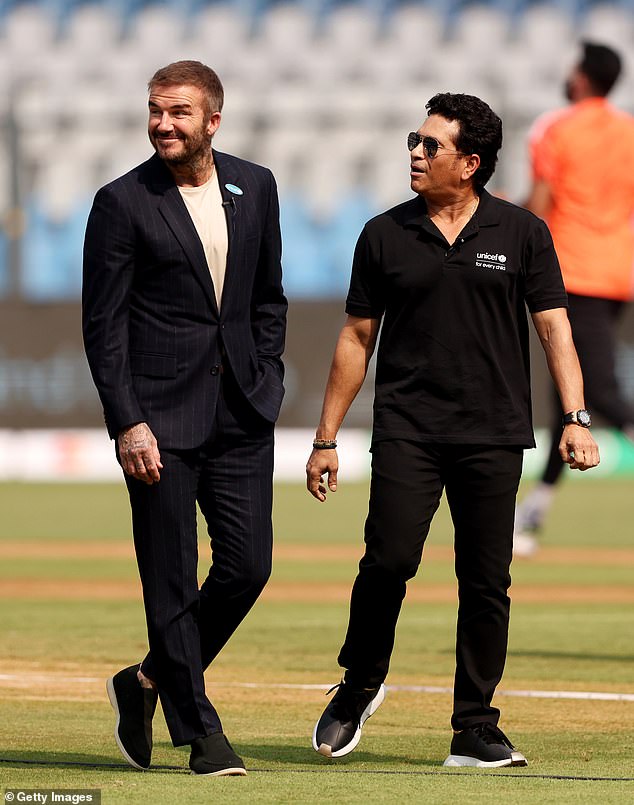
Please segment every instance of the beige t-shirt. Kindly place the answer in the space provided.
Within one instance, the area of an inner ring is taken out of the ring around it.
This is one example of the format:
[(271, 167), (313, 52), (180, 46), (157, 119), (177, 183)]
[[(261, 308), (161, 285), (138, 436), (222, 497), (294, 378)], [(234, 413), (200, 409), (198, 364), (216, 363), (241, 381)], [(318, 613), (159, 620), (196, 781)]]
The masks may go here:
[(212, 176), (205, 184), (195, 187), (178, 187), (194, 224), (201, 241), (214, 286), (217, 304), (220, 310), (226, 267), (226, 263), (228, 248), (227, 222), (222, 200), (217, 174), (214, 168)]

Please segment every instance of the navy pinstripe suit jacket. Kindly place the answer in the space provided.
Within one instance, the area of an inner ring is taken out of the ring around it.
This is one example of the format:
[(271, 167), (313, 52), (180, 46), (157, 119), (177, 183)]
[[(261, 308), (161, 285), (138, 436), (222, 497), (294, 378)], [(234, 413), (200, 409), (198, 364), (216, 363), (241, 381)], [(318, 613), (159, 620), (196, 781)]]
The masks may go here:
[[(122, 428), (141, 421), (148, 422), (161, 447), (179, 449), (198, 447), (210, 436), (220, 381), (217, 366), (228, 362), (246, 398), (260, 415), (270, 422), (276, 421), (283, 395), (283, 368), (281, 357), (284, 346), (287, 305), (281, 282), (281, 245), (277, 189), (270, 170), (235, 157), (214, 151), (214, 159), (227, 214), (229, 242), (226, 274), (220, 311), (201, 242), (170, 172), (157, 155), (97, 191), (87, 225), (84, 249), (83, 326), (86, 355), (103, 406), (108, 433), (114, 439)], [(224, 185), (232, 183), (243, 190), (243, 195), (233, 195)]]

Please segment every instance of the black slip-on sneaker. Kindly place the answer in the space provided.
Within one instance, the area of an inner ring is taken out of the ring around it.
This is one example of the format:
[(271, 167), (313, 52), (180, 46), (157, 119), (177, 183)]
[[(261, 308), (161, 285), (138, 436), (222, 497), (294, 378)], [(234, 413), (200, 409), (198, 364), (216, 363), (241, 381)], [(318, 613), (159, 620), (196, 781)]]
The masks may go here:
[(137, 676), (140, 665), (136, 664), (122, 670), (106, 681), (106, 687), (109, 699), (116, 715), (114, 735), (118, 746), (125, 760), (132, 766), (140, 770), (146, 770), (150, 767), (152, 748), (152, 721), (158, 698), (156, 690), (142, 687)]
[(234, 751), (226, 736), (221, 732), (217, 732), (195, 740), (191, 743), (191, 753), (189, 763), (190, 768), (194, 774), (211, 776), (246, 775), (247, 773), (242, 760)]

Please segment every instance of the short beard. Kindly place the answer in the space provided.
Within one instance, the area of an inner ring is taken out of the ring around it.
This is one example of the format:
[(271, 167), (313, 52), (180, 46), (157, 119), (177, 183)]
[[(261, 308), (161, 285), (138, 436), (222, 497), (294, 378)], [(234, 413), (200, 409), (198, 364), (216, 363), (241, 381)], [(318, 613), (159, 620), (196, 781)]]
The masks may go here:
[[(194, 171), (206, 166), (211, 162), (212, 158), (211, 146), (212, 138), (201, 135), (194, 140), (185, 143), (185, 147), (181, 154), (173, 157), (169, 156), (161, 156), (161, 159), (169, 166), (186, 166)], [(156, 142), (161, 142), (157, 137)], [(154, 147), (158, 151), (156, 143)]]

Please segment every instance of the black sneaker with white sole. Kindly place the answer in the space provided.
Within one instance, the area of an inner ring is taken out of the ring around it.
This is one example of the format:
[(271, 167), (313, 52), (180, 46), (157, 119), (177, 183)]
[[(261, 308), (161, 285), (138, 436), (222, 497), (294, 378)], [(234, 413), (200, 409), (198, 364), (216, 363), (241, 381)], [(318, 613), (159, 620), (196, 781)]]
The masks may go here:
[(378, 688), (366, 689), (356, 689), (343, 681), (329, 690), (328, 694), (338, 688), (337, 692), (327, 707), (314, 728), (312, 740), (313, 748), (322, 755), (331, 758), (341, 757), (353, 751), (360, 741), (362, 728), (366, 720), (378, 709), (385, 697), (385, 685), (381, 684)]
[(527, 761), (523, 754), (517, 751), (505, 734), (495, 725), (489, 722), (483, 722), (453, 734), (449, 755), (443, 765), (452, 767), (465, 766), (484, 768), (491, 768), (509, 766), (528, 766)]
[(210, 734), (203, 738), (195, 739), (191, 745), (191, 753), (189, 763), (190, 768), (194, 774), (212, 776), (246, 775), (247, 773), (242, 760), (234, 751), (226, 736), (221, 732)]
[(109, 699), (116, 715), (116, 721), (114, 735), (118, 746), (125, 760), (132, 766), (140, 770), (146, 770), (150, 767), (152, 748), (152, 721), (158, 698), (156, 690), (142, 687), (137, 676), (139, 664), (121, 670), (107, 681), (106, 686)]

